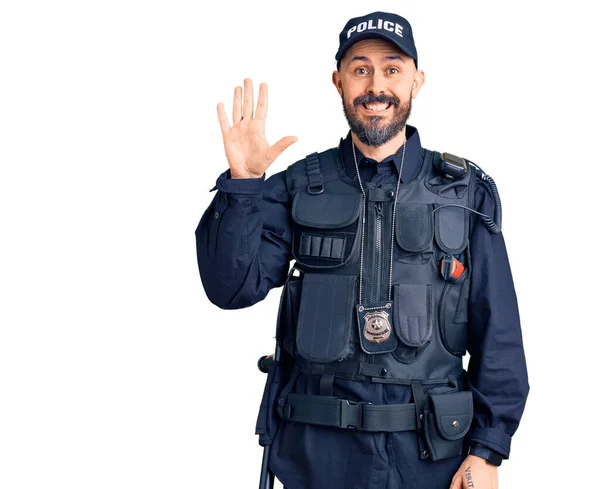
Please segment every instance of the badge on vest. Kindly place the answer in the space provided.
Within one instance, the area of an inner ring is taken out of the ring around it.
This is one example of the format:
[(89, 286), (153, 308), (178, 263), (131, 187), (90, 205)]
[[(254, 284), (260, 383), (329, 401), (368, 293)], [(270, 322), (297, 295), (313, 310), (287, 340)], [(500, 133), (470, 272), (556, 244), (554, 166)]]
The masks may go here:
[(389, 301), (377, 302), (365, 304), (358, 304), (356, 307), (358, 322), (359, 335), (361, 347), (365, 353), (371, 354), (391, 352), (397, 348), (398, 344), (396, 336), (393, 331), (393, 301)]

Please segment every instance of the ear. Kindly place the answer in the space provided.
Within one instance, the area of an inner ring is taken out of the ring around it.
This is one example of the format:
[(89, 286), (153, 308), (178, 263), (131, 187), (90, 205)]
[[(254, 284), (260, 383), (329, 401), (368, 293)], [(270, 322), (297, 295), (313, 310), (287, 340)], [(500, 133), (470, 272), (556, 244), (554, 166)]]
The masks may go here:
[(337, 71), (333, 71), (332, 76), (332, 81), (338, 92), (341, 97), (342, 94), (341, 74)]
[(424, 84), (425, 82), (425, 75), (424, 71), (418, 69), (415, 73), (413, 83), (411, 89), (411, 95), (414, 100), (417, 96), (419, 91)]

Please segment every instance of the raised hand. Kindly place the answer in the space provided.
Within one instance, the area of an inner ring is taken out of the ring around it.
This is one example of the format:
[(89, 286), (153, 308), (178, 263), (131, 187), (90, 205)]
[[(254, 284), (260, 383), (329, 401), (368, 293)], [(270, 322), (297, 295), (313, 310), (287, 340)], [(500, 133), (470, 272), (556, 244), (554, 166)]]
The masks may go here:
[(242, 108), (242, 86), (235, 87), (233, 105), (233, 125), (230, 126), (222, 102), (217, 105), (218, 117), (222, 133), (225, 151), (232, 178), (257, 178), (262, 177), (266, 170), (284, 150), (298, 139), (294, 136), (286, 136), (277, 141), (273, 146), (269, 146), (265, 134), (265, 124), (268, 102), (267, 83), (260, 83), (258, 102), (254, 115), (254, 101), (252, 80), (247, 78), (244, 81), (244, 95)]

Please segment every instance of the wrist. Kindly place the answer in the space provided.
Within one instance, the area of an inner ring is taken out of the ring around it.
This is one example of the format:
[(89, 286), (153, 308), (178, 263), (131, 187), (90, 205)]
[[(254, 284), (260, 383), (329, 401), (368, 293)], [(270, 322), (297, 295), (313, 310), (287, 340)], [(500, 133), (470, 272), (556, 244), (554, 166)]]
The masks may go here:
[(261, 197), (265, 181), (264, 175), (262, 178), (232, 178), (229, 168), (217, 178), (216, 185), (217, 189), (228, 194), (236, 194)]
[(468, 454), (474, 456), (484, 459), (490, 465), (496, 466), (500, 466), (503, 459), (502, 455), (487, 447), (480, 444), (474, 442), (470, 446)]
[(264, 173), (260, 175), (256, 175), (247, 173), (235, 173), (231, 171), (230, 172), (230, 178), (233, 179), (248, 179), (252, 178), (253, 179), (262, 178), (264, 174)]
[(497, 467), (487, 461), (487, 459), (480, 455), (477, 455), (473, 453), (468, 453), (468, 454), (465, 459), (469, 459), (471, 463), (484, 466), (487, 467)]

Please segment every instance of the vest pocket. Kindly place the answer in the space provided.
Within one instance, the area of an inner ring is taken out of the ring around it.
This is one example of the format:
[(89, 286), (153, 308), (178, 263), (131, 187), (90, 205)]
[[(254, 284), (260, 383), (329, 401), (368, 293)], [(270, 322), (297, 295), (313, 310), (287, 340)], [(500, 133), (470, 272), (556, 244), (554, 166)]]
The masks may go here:
[(340, 361), (354, 353), (350, 338), (352, 329), (357, 277), (353, 275), (321, 274), (316, 273), (304, 273), (302, 287), (296, 337), (296, 345), (300, 355), (311, 362), (324, 363)]
[(397, 261), (414, 264), (422, 264), (427, 262), (431, 258), (433, 250), (433, 237), (434, 233), (433, 218), (433, 204), (396, 203), (395, 241), (397, 245), (394, 254)]
[(394, 312), (394, 329), (399, 339), (404, 345), (412, 347), (420, 347), (425, 345), (429, 341), (432, 334), (433, 327), (432, 308), (432, 284), (393, 284)]
[(473, 417), (473, 408), (472, 393), (468, 390), (441, 394), (429, 394), (424, 414), (424, 432), (427, 444), (433, 461), (461, 455), (464, 438), (470, 428)]
[(462, 281), (454, 282), (447, 282), (444, 287), (441, 295), (439, 307), (439, 315), (440, 329), (442, 341), (446, 349), (451, 353), (455, 355), (462, 356), (466, 353), (467, 341), (467, 323), (468, 301), (470, 281), (470, 276), (467, 269), (464, 273), (465, 277)]
[(280, 336), (281, 345), (286, 352), (293, 356), (295, 355), (295, 341), (298, 318), (302, 284), (302, 277), (292, 276), (284, 287), (281, 307), (281, 313), (279, 317), (278, 331)]
[(338, 267), (347, 264), (357, 257), (360, 239), (360, 222), (359, 217), (362, 212), (362, 194), (340, 194), (324, 193), (313, 195), (299, 191), (294, 197), (291, 212), (293, 223), (293, 240), (292, 253), (297, 262), (308, 267), (322, 269)]
[(468, 242), (469, 226), (469, 218), (468, 211), (460, 207), (453, 206), (443, 207), (444, 204), (433, 204), (435, 210), (434, 215), (434, 229), (435, 239), (437, 246), (446, 253), (457, 254), (464, 250)]

